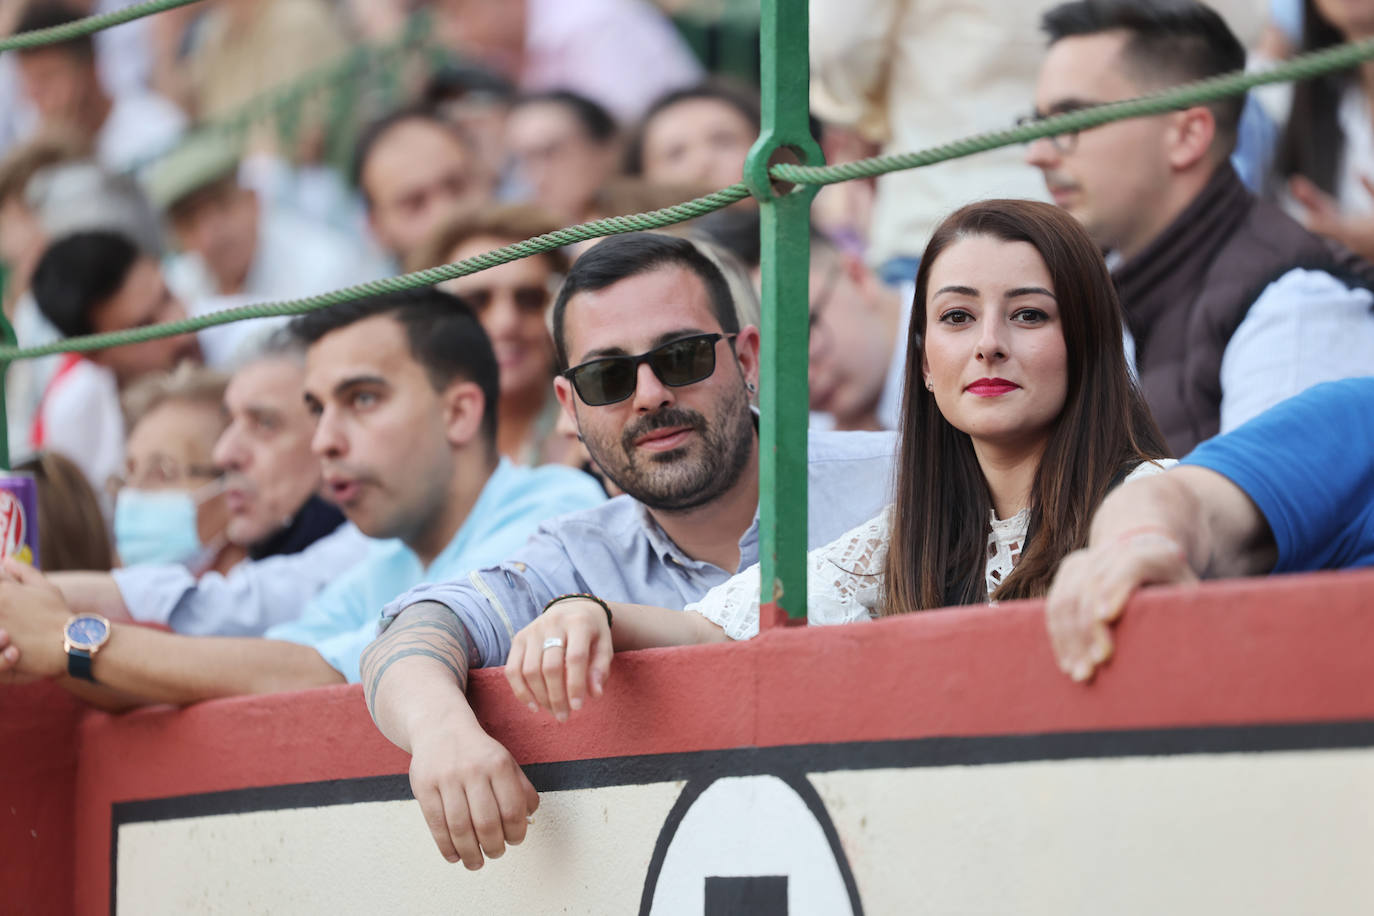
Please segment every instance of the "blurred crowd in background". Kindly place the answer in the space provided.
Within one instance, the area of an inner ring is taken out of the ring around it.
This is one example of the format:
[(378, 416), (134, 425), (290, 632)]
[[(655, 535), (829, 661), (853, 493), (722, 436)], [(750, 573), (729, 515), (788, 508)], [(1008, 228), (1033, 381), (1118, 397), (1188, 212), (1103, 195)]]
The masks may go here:
[[(564, 225), (667, 206), (736, 182), (759, 127), (757, 9), (731, 0), (207, 0), (69, 42), (0, 56), (0, 243), (4, 308), (22, 345), (140, 326), (239, 305), (305, 296), (466, 257)], [(1046, 43), (1039, 19), (1051, 3), (894, 0), (811, 0), (812, 129), (831, 162), (912, 149), (1011, 124), (1031, 110)], [(824, 188), (813, 208), (811, 390), (814, 425), (844, 429), (893, 428), (899, 408), (911, 293), (918, 257), (935, 223), (963, 202), (986, 197), (1047, 198), (1061, 172), (1033, 148), (994, 151), (937, 166)], [(275, 322), (264, 318), (138, 345), (15, 363), (6, 382), (10, 450), (16, 461), (55, 453), (76, 462), (108, 517), (132, 456), (127, 396), (140, 380), (188, 361), (228, 373)], [(1345, 76), (1254, 95), (1245, 106), (1232, 163), (1250, 191), (1278, 201), (1314, 231), (1374, 255), (1374, 134), (1369, 113), (1374, 81)], [(522, 464), (587, 461), (550, 393), (555, 361), (545, 314), (563, 272), (585, 245), (491, 269), (450, 283), (479, 313), (501, 363), (501, 453)], [(1371, 31), (1374, 5), (1317, 0), (1219, 0), (1216, 6), (1247, 48), (1251, 67)], [(667, 231), (689, 235), (726, 269), (746, 321), (757, 315), (758, 251), (757, 210), (747, 202)], [(126, 6), (122, 0), (3, 0), (0, 32), (27, 31)], [(279, 105), (264, 104), (323, 74), (323, 87)]]
[[(750, 199), (658, 233), (633, 233), (532, 256), (431, 287), (357, 298), (282, 324), (269, 318), (10, 365), (5, 388), (11, 454), (38, 478), (43, 575), (12, 563), (0, 580), (0, 675), (49, 679), (107, 709), (358, 681), (379, 729), (413, 756), (411, 784), (442, 854), (473, 869), (521, 838), (538, 798), (511, 755), (482, 731), (463, 697), (469, 667), (502, 665), (518, 698), (563, 720), (602, 688), (613, 650), (750, 638), (760, 629), (759, 433), (761, 255), (759, 207)], [(813, 203), (809, 267), (808, 620), (836, 624), (959, 604), (1047, 597), (1049, 632), (1062, 671), (1082, 681), (1113, 654), (1109, 628), (1135, 586), (1207, 577), (1364, 566), (1374, 562), (1374, 446), (1374, 90), (1374, 63), (1306, 82), (1038, 139), (1032, 143), (822, 189)], [(475, 256), (573, 223), (671, 206), (738, 182), (760, 127), (757, 10), (733, 1), (618, 0), (206, 0), (78, 40), (0, 55), (0, 241), (5, 309), (23, 345), (139, 328), (240, 305), (301, 297)], [(1026, 0), (810, 0), (811, 130), (830, 163), (924, 147), (1271, 63), (1325, 45), (1374, 38), (1374, 0)], [(89, 0), (0, 0), (0, 26), (13, 33), (58, 25), (93, 12)]]

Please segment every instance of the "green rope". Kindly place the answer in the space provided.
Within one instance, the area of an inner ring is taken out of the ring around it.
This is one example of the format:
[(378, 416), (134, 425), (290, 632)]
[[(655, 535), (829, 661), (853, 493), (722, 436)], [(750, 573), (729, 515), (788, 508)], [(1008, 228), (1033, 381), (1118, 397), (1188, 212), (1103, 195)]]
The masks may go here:
[(660, 228), (710, 213), (750, 196), (742, 182), (702, 197), (651, 212), (602, 219), (564, 228), (447, 265), (357, 285), (319, 295), (276, 303), (265, 303), (226, 309), (187, 319), (134, 329), (70, 338), (48, 344), (25, 348), (0, 345), (0, 363), (70, 352), (82, 352), (109, 347), (132, 344), (248, 319), (296, 315), (369, 296), (431, 285), (578, 242), (618, 234)]
[(1311, 52), (1264, 71), (1228, 73), (1137, 98), (1080, 109), (1049, 117), (1018, 127), (979, 134), (920, 151), (876, 157), (828, 166), (774, 165), (769, 171), (774, 178), (800, 184), (823, 185), (931, 165), (981, 152), (1081, 130), (1132, 117), (1150, 116), (1190, 107), (1241, 93), (1262, 85), (1308, 79), (1374, 59), (1374, 39)]
[[(71, 338), (36, 347), (0, 346), (0, 364), (64, 352), (79, 352), (145, 341), (248, 319), (299, 314), (367, 296), (430, 285), (570, 244), (615, 234), (660, 228), (713, 212), (750, 195), (742, 182), (709, 195), (651, 212), (598, 220), (559, 230), (448, 265), (358, 285), (307, 298), (232, 308), (176, 322), (129, 330)], [(800, 184), (821, 185), (919, 167), (996, 148), (1097, 126), (1122, 119), (1162, 113), (1220, 99), (1260, 85), (1314, 77), (1374, 58), (1374, 39), (1310, 53), (1263, 72), (1230, 74), (1188, 84), (1137, 99), (1111, 103), (1054, 116), (1021, 127), (982, 134), (919, 152), (879, 157), (824, 167), (774, 165), (769, 173), (776, 178)]]
[(91, 16), (53, 27), (13, 35), (0, 40), (0, 52), (18, 49), (25, 49), (59, 43), (84, 36), (146, 16), (199, 2), (199, 0), (145, 0), (147, 1), (113, 12)]

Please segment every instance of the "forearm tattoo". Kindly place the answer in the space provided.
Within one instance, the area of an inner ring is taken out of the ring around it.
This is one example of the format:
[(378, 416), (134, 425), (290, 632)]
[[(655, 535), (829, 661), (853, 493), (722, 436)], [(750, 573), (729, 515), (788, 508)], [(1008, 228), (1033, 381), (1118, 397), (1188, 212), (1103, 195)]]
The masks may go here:
[(368, 709), (376, 715), (375, 702), (380, 681), (392, 665), (403, 659), (416, 656), (432, 658), (450, 670), (461, 689), (465, 690), (469, 667), (478, 664), (476, 648), (466, 628), (458, 617), (444, 605), (432, 602), (423, 602), (404, 609), (378, 639), (369, 645), (361, 657), (361, 672)]

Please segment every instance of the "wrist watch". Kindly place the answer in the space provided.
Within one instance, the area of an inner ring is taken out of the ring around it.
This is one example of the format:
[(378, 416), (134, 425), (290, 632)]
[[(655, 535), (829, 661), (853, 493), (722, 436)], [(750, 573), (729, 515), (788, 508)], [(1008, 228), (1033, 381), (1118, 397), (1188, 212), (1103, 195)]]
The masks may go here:
[(102, 616), (95, 614), (78, 614), (69, 619), (64, 628), (64, 650), (68, 658), (68, 673), (73, 677), (95, 682), (92, 672), (92, 659), (96, 652), (110, 639), (111, 629), (109, 621)]

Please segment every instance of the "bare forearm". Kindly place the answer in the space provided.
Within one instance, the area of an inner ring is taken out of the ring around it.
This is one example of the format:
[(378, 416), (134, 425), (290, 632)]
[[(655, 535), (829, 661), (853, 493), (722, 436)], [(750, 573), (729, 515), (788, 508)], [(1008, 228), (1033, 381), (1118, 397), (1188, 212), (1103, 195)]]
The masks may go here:
[(469, 663), (474, 654), (471, 640), (463, 624), (446, 606), (427, 602), (408, 607), (362, 655), (361, 668), (366, 703), (380, 731), (401, 749), (412, 752), (417, 738), (442, 723), (478, 726), (464, 695)]
[(1249, 576), (1267, 571), (1275, 563), (1272, 536), (1262, 515), (1245, 493), (1220, 474), (1198, 467), (1181, 467), (1124, 485), (1106, 497), (1091, 527), (1090, 546), (1110, 544), (1135, 531), (1158, 527), (1182, 547), (1189, 566), (1203, 577)]
[(91, 664), (96, 683), (147, 702), (182, 705), (220, 697), (288, 691), (344, 683), (346, 679), (329, 665), (315, 649), (294, 643), (256, 638), (187, 637), (134, 626), (116, 627), (108, 644), (96, 654)]
[(99, 614), (113, 621), (132, 621), (131, 615), (113, 576), (106, 572), (66, 572), (50, 574), (49, 580), (58, 587), (73, 613), (92, 613)]
[(722, 629), (697, 613), (640, 605), (610, 603), (613, 614), (612, 639), (615, 651), (725, 641), (727, 637)]
[(147, 705), (147, 701), (98, 684), (75, 678), (65, 676), (56, 680), (59, 685), (77, 698), (92, 706), (107, 712), (116, 713)]

